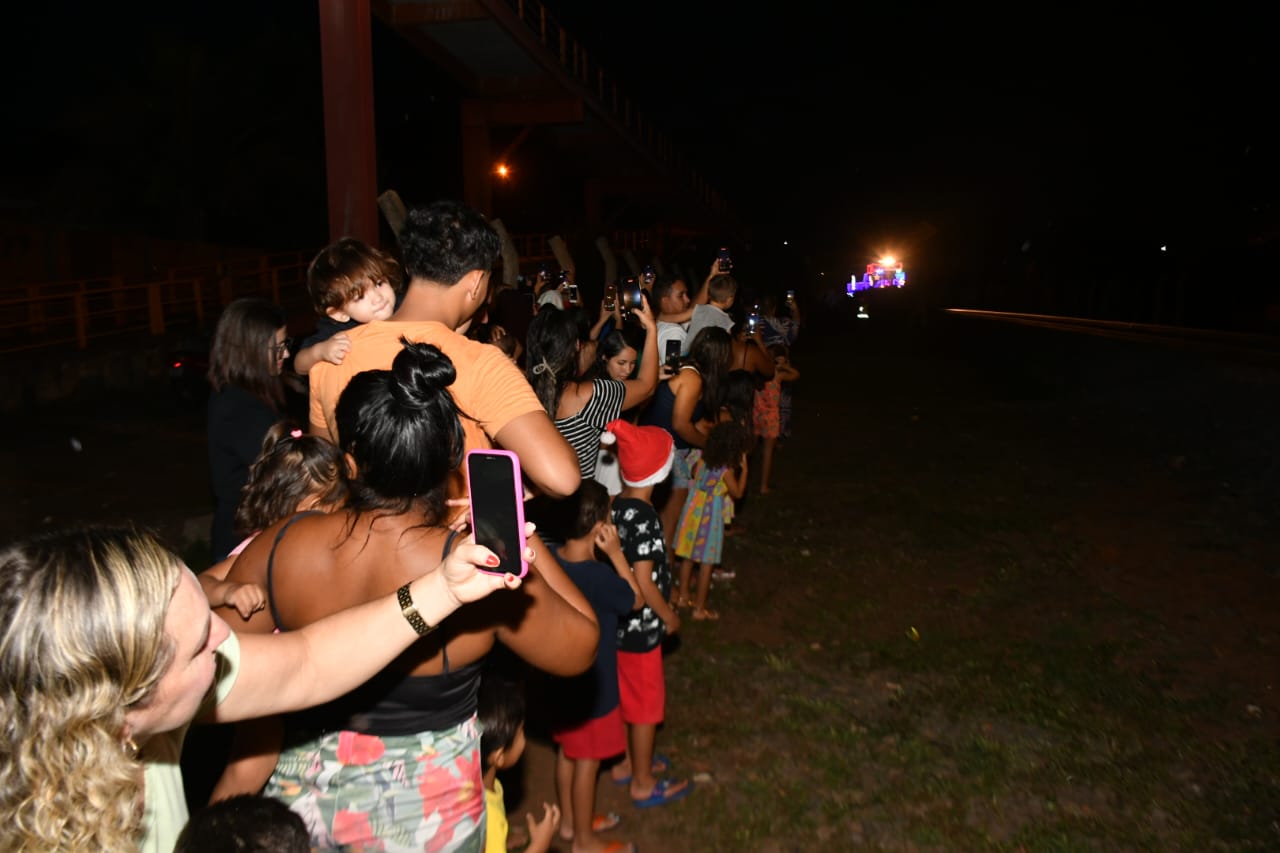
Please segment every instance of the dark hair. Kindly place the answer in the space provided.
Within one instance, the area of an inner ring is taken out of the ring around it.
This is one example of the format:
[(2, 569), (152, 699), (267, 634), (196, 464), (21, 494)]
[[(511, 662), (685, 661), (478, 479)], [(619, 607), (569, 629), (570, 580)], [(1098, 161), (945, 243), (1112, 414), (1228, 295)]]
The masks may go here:
[(699, 331), (691, 343), (687, 356), (683, 359), (683, 363), (693, 364), (701, 375), (703, 384), (701, 396), (705, 411), (715, 413), (724, 405), (726, 392), (726, 378), (732, 359), (732, 340), (728, 332), (719, 327), (709, 326)]
[(545, 305), (533, 318), (528, 328), (526, 340), (526, 377), (544, 408), (553, 420), (564, 388), (576, 375), (579, 336), (578, 325), (571, 313)]
[(568, 500), (577, 508), (568, 533), (568, 539), (578, 539), (588, 535), (593, 527), (600, 521), (606, 521), (611, 518), (610, 497), (606, 488), (601, 484), (591, 479), (583, 479), (576, 493)]
[(349, 483), (351, 495), (348, 505), (353, 510), (384, 509), (403, 513), (421, 501), (428, 525), (437, 523), (443, 515), (445, 492), (449, 474), (462, 464), (465, 440), (459, 412), (448, 389), (457, 376), (452, 361), (432, 344), (411, 343), (402, 337), (403, 350), (395, 357), (391, 369), (359, 372), (342, 391), (335, 414), (341, 448), (355, 459), (356, 475)]
[(312, 260), (307, 270), (307, 286), (314, 307), (318, 314), (325, 315), (330, 310), (340, 309), (349, 302), (360, 298), (371, 284), (386, 279), (398, 294), (403, 291), (403, 271), (398, 261), (390, 255), (357, 239), (346, 237), (323, 248)]
[(768, 345), (766, 349), (772, 358), (776, 359), (780, 357), (789, 359), (789, 349), (786, 344), (780, 342), (776, 342)]
[(511, 747), (525, 718), (526, 704), (523, 690), (521, 685), (488, 669), (481, 678), (477, 698), (477, 720), (481, 729), (481, 739), (480, 746), (482, 765), (487, 768), (490, 756), (498, 750)]
[(411, 279), (419, 278), (445, 285), (453, 285), (472, 270), (491, 271), (501, 252), (501, 238), (478, 211), (455, 201), (443, 200), (410, 211), (399, 239), (405, 269)]
[(719, 468), (737, 465), (743, 454), (747, 451), (750, 438), (743, 426), (733, 421), (722, 421), (713, 427), (707, 437), (701, 461), (710, 468)]
[(574, 323), (577, 330), (577, 339), (581, 344), (591, 340), (591, 332), (593, 321), (591, 316), (584, 306), (570, 305), (563, 309)]
[(204, 806), (193, 814), (175, 842), (174, 853), (223, 853), (228, 850), (237, 853), (307, 853), (311, 850), (309, 834), (303, 818), (279, 800), (259, 795), (242, 794)]
[(248, 480), (242, 490), (234, 520), (234, 528), (242, 537), (260, 531), (294, 514), (300, 502), (314, 494), (318, 503), (330, 507), (336, 507), (345, 502), (347, 493), (342, 452), (325, 437), (304, 433), (298, 425), (289, 421), (280, 421), (266, 432), (260, 454), (250, 467)]
[(271, 350), (276, 332), (287, 324), (281, 309), (265, 299), (254, 297), (235, 299), (225, 307), (216, 325), (209, 357), (208, 378), (215, 391), (221, 391), (228, 386), (238, 386), (251, 394), (275, 412), (280, 412), (284, 405), (283, 383), (275, 370), (275, 357)]
[(608, 373), (607, 365), (610, 360), (620, 354), (624, 349), (631, 348), (637, 353), (637, 362), (631, 373), (630, 378), (634, 376), (639, 366), (638, 358), (642, 348), (636, 346), (628, 337), (625, 331), (616, 329), (599, 339), (597, 346), (597, 355), (588, 378), (594, 379), (598, 378), (605, 379), (611, 378)]
[(736, 296), (738, 289), (738, 283), (731, 275), (721, 274), (711, 278), (707, 285), (708, 296), (710, 301), (721, 302)]
[(503, 352), (506, 356), (514, 361), (518, 359), (520, 354), (520, 345), (515, 336), (508, 333), (496, 338), (491, 336), (487, 342), (495, 346)]
[(654, 305), (658, 304), (664, 298), (670, 294), (674, 286), (677, 281), (684, 281), (683, 278), (677, 275), (663, 275), (657, 277), (654, 284), (651, 289), (651, 297)]
[(750, 435), (753, 431), (753, 417), (754, 401), (757, 385), (754, 374), (745, 370), (731, 370), (727, 376), (724, 406), (729, 413), (732, 420), (742, 425)]

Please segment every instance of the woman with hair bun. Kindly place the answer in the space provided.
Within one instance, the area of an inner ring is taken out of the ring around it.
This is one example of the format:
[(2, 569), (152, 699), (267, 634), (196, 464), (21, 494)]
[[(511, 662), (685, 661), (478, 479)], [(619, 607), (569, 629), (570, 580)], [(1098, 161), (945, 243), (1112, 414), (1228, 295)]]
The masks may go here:
[[(463, 610), (434, 629), (368, 683), (329, 705), (286, 718), (284, 749), (265, 791), (304, 815), (315, 847), (369, 849), (410, 846), (452, 851), (480, 851), (485, 817), (475, 702), (482, 661), (499, 642), (532, 665), (556, 675), (576, 675), (591, 666), (599, 637), (592, 609), (536, 535), (530, 535), (531, 567), (520, 590)], [(269, 607), (253, 615), (246, 630), (288, 632), (394, 589), (422, 565), (434, 565), (455, 546), (456, 534), (446, 526), (446, 482), (462, 460), (464, 441), (459, 412), (448, 389), (456, 377), (452, 362), (436, 346), (406, 342), (390, 368), (357, 374), (342, 393), (335, 410), (341, 449), (350, 455), (349, 499), (340, 513), (302, 513), (261, 533), (236, 560), (228, 580), (262, 583), (267, 588)]]

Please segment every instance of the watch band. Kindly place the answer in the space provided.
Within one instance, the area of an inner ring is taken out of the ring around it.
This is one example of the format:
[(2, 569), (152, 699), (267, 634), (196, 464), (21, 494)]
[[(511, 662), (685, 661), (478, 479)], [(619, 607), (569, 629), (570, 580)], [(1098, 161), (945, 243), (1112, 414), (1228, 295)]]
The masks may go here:
[(397, 600), (405, 619), (418, 635), (423, 636), (435, 630), (435, 626), (428, 625), (416, 608), (410, 592), (410, 585), (407, 583), (397, 590)]

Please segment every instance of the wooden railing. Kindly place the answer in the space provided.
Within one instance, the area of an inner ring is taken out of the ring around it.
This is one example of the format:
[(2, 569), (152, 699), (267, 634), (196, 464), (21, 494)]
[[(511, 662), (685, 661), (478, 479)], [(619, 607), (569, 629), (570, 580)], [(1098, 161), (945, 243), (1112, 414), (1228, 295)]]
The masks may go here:
[(296, 252), (263, 256), (206, 267), (173, 268), (155, 277), (132, 279), (117, 275), (58, 282), (0, 287), (0, 353), (69, 346), (87, 350), (92, 341), (137, 334), (162, 335), (173, 330), (204, 327), (227, 303), (240, 296), (262, 296), (288, 309), (306, 305), (305, 274), (309, 256)]
[[(61, 348), (88, 349), (93, 342), (132, 335), (159, 336), (175, 331), (208, 328), (226, 304), (242, 296), (263, 296), (290, 312), (307, 312), (306, 270), (313, 252), (301, 251), (258, 256), (207, 266), (175, 267), (153, 277), (132, 278), (116, 274), (59, 282), (0, 285), (0, 353)], [(556, 262), (548, 244), (551, 235), (511, 234), (522, 266), (527, 272), (544, 262)], [(617, 251), (645, 249), (652, 244), (648, 231), (620, 231), (611, 235), (611, 244)]]

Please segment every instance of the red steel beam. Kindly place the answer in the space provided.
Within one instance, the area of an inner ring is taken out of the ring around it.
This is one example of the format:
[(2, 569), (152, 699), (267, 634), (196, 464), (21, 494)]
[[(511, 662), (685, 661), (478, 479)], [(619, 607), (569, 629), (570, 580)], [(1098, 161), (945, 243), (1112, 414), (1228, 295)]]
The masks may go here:
[(378, 241), (376, 162), (371, 45), (371, 17), (369, 0), (319, 0), (326, 163), (330, 240), (351, 236), (375, 245)]

